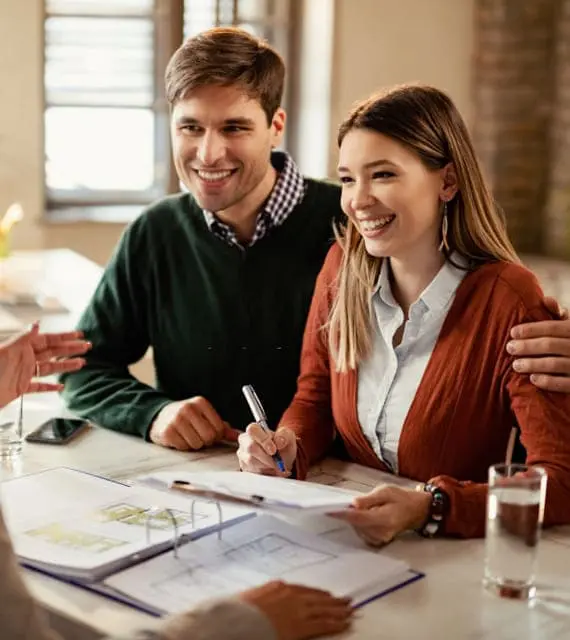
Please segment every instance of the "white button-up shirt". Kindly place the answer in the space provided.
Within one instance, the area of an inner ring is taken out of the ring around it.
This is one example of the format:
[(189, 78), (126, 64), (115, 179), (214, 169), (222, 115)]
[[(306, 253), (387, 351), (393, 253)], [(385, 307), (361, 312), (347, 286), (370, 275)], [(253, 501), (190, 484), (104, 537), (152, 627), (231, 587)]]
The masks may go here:
[(359, 421), (364, 434), (378, 457), (396, 473), (398, 472), (398, 445), (403, 425), (458, 287), (467, 272), (452, 265), (446, 261), (436, 276), (410, 308), (401, 343), (394, 349), (393, 344), (394, 335), (404, 321), (404, 313), (392, 295), (389, 279), (389, 259), (384, 259), (377, 285), (372, 295), (372, 317), (373, 339), (370, 355), (359, 365), (357, 407)]

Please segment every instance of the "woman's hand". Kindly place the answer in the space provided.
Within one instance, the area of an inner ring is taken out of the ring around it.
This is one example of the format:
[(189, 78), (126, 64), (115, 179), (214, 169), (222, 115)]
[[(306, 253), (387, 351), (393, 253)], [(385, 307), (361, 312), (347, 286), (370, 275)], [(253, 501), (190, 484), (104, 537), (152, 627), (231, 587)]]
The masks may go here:
[(431, 501), (431, 496), (427, 492), (404, 489), (397, 487), (386, 486), (378, 487), (369, 493), (354, 499), (352, 509), (331, 514), (335, 517), (349, 522), (364, 541), (373, 546), (380, 546), (389, 542), (399, 533), (421, 527), (428, 518)]
[(272, 581), (260, 587), (248, 590), (237, 596), (243, 601), (259, 609), (270, 621), (279, 640), (301, 640), (339, 633), (348, 629), (353, 611), (349, 599), (334, 597), (328, 592), (297, 585), (286, 584), (280, 581)]
[[(280, 428), (274, 433), (267, 432), (259, 424), (253, 423), (238, 437), (239, 447), (237, 453), (241, 470), (267, 475), (289, 476), (297, 454), (296, 436), (293, 431), (285, 427)], [(276, 452), (280, 454), (286, 469), (285, 473), (279, 471), (272, 457)]]
[(75, 357), (88, 351), (92, 344), (82, 339), (82, 332), (76, 331), (64, 333), (40, 333), (37, 322), (30, 330), (0, 344), (0, 406), (4, 406), (24, 393), (43, 391), (56, 391), (62, 388), (61, 384), (35, 381), (31, 378), (78, 370), (85, 364), (84, 359)]

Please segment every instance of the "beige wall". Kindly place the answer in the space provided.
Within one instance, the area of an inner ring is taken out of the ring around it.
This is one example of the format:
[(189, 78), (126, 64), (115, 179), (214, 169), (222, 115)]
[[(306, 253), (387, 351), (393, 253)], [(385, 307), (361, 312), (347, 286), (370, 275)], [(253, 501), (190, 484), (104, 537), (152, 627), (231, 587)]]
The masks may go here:
[(365, 97), (380, 87), (409, 82), (420, 82), (432, 84), (448, 92), (469, 122), (471, 115), (471, 61), (473, 50), (473, 21), (475, 0), (336, 0), (333, 82), (329, 170), (334, 174), (336, 163), (336, 147), (334, 141), (337, 126), (354, 101)]
[[(332, 141), (338, 123), (352, 102), (382, 85), (411, 81), (430, 82), (450, 92), (464, 113), (470, 115), (470, 98), (473, 0), (328, 0), (335, 3), (332, 78), (330, 90), (331, 100), (329, 155), (329, 170), (334, 174), (336, 150)], [(122, 225), (78, 223), (74, 225), (50, 224), (42, 221), (43, 204), (42, 129), (42, 0), (0, 0), (0, 213), (12, 202), (21, 201), (25, 207), (26, 219), (14, 233), (14, 246), (24, 248), (68, 246), (101, 263), (106, 261), (122, 230)]]

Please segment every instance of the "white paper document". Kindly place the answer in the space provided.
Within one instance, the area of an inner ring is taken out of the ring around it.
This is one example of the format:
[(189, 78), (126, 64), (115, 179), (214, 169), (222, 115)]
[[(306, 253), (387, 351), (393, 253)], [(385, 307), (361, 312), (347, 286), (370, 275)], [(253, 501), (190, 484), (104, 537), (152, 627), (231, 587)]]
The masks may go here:
[(136, 566), (129, 568), (106, 579), (103, 584), (142, 607), (157, 613), (172, 613), (185, 610), (209, 598), (234, 594), (245, 589), (261, 585), (270, 580), (277, 579), (328, 590), (340, 596), (351, 596), (355, 604), (362, 603), (384, 591), (418, 576), (403, 562), (369, 551), (358, 550), (333, 542), (268, 515), (262, 515), (234, 526), (224, 531), (221, 540), (212, 535), (188, 543), (179, 549), (177, 559), (171, 551)]
[[(17, 556), (24, 562), (32, 566), (70, 577), (92, 580), (129, 564), (136, 556), (145, 557), (173, 545), (175, 534), (194, 536), (219, 528), (219, 509), (214, 503), (196, 502), (192, 513), (191, 504), (185, 497), (141, 487), (131, 487), (72, 469), (58, 468), (8, 481), (1, 485), (2, 504)], [(243, 509), (225, 505), (221, 511), (223, 520), (228, 521), (254, 514)]]
[(209, 472), (157, 472), (138, 478), (136, 481), (147, 486), (168, 488), (176, 481), (182, 481), (195, 488), (215, 492), (218, 500), (241, 498), (251, 501), (251, 505), (263, 509), (287, 512), (297, 510), (307, 512), (324, 513), (343, 509), (349, 506), (357, 493), (336, 487), (303, 481), (236, 471), (213, 471)]

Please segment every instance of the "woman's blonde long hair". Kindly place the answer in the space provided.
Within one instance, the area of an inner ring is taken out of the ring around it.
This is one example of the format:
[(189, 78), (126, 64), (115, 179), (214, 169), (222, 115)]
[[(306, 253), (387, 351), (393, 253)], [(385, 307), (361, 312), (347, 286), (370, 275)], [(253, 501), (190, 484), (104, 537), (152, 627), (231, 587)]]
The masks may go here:
[[(453, 162), (457, 174), (458, 192), (447, 206), (448, 229), (447, 240), (448, 248), (442, 248), (447, 260), (453, 252), (464, 258), (471, 270), (482, 264), (497, 261), (520, 262), (507, 235), (503, 216), (493, 199), (483, 177), (466, 125), (451, 99), (444, 93), (430, 86), (410, 85), (397, 87), (380, 94), (376, 94), (355, 106), (338, 130), (338, 147), (351, 129), (366, 129), (380, 133), (400, 143), (416, 154), (428, 170), (436, 171)], [(343, 372), (356, 368), (371, 348), (371, 292), (378, 279), (382, 260), (367, 254), (362, 236), (349, 218), (344, 229), (334, 231), (343, 253), (337, 284), (337, 290), (327, 325), (329, 345), (338, 371)]]

